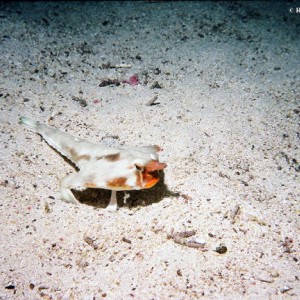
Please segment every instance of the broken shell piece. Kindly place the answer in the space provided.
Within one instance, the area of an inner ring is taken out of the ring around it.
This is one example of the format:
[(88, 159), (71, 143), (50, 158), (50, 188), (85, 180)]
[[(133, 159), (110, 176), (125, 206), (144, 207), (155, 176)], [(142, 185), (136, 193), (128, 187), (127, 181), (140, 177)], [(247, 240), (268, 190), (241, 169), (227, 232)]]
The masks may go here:
[(207, 242), (203, 239), (199, 238), (195, 237), (197, 238), (193, 238), (188, 241), (190, 242), (194, 242), (192, 243), (198, 244), (204, 246), (206, 243)]

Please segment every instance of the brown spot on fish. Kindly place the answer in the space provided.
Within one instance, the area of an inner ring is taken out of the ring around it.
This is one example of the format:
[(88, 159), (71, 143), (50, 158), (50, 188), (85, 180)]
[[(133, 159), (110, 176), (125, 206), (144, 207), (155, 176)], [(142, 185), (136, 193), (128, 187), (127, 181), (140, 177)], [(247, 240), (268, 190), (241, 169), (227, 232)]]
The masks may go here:
[(117, 154), (113, 154), (104, 156), (105, 159), (112, 162), (117, 161), (120, 159), (120, 153), (115, 153)]
[(95, 183), (91, 182), (86, 182), (85, 185), (85, 187), (90, 188), (97, 188), (98, 187)]
[(128, 189), (131, 187), (126, 184), (127, 178), (125, 177), (119, 177), (112, 180), (108, 181), (107, 182), (107, 186), (111, 188), (115, 188)]
[(77, 160), (78, 155), (76, 151), (74, 150), (76, 149), (71, 148), (67, 148), (67, 150), (70, 154), (72, 160)]
[(73, 161), (86, 160), (90, 160), (91, 158), (91, 156), (86, 154), (81, 155), (77, 155), (79, 154), (74, 150), (76, 149), (71, 148), (67, 148), (67, 152), (68, 150), (71, 156), (71, 158)]
[(88, 188), (96, 188), (98, 187), (96, 183), (95, 184), (96, 178), (95, 174), (90, 174), (90, 175), (86, 177), (84, 186)]
[(119, 160), (120, 157), (120, 153), (115, 153), (117, 154), (113, 154), (102, 156), (97, 156), (93, 158), (97, 160), (105, 159), (112, 162)]
[(91, 158), (91, 156), (89, 155), (80, 155), (79, 157), (78, 155), (78, 160), (90, 160)]

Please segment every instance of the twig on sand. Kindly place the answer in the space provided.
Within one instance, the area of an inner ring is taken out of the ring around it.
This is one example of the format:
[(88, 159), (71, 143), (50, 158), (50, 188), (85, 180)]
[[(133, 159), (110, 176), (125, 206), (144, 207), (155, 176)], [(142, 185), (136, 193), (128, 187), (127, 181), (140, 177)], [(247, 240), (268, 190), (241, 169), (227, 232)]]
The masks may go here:
[(235, 223), (235, 219), (238, 214), (240, 211), (240, 207), (238, 204), (234, 206), (230, 213), (230, 215), (231, 223), (233, 224)]
[(168, 239), (173, 239), (174, 242), (181, 245), (193, 248), (199, 249), (199, 248), (203, 250), (204, 251), (208, 251), (208, 249), (204, 248), (205, 243), (201, 242), (201, 243), (195, 239), (190, 240), (186, 239), (196, 234), (196, 230), (186, 231), (174, 233), (174, 229), (172, 229), (170, 233), (167, 236)]

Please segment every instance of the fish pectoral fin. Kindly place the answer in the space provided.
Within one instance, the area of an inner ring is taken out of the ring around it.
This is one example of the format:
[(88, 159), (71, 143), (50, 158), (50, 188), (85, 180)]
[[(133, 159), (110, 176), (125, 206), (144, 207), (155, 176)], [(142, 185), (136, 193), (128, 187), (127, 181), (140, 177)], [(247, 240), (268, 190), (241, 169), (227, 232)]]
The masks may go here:
[(113, 190), (112, 189), (111, 198), (109, 204), (106, 208), (107, 210), (112, 212), (117, 210), (118, 209), (117, 198), (117, 191)]
[[(80, 171), (77, 173), (69, 175), (63, 179), (61, 181), (60, 186), (61, 192), (61, 196), (63, 201), (71, 203), (78, 204), (79, 202), (75, 197), (71, 190), (72, 189), (78, 191), (82, 191), (88, 188), (102, 188), (96, 183), (94, 174), (89, 174), (89, 176), (84, 176)], [(115, 211), (118, 209), (117, 200), (117, 192), (113, 189), (112, 192), (109, 204), (107, 208), (110, 211)]]
[(79, 202), (75, 197), (71, 190), (72, 189), (78, 191), (82, 191), (88, 188), (96, 188), (98, 187), (96, 183), (94, 183), (91, 179), (92, 176), (88, 177), (84, 176), (83, 175), (80, 171), (77, 173), (69, 175), (61, 180), (60, 184), (61, 194), (62, 200), (66, 202), (78, 204)]

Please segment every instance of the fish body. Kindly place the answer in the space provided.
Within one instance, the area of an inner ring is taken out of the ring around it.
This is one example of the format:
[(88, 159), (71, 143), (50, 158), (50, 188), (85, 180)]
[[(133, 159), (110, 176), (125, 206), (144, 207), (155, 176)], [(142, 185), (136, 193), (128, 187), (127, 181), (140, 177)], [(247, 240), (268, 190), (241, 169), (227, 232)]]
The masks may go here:
[(166, 167), (166, 164), (159, 162), (158, 153), (160, 149), (157, 145), (131, 148), (113, 148), (79, 139), (68, 134), (58, 129), (47, 126), (26, 117), (21, 117), (19, 122), (29, 129), (41, 135), (49, 145), (73, 162), (78, 167), (79, 171), (62, 179), (60, 185), (62, 200), (73, 203), (78, 203), (70, 189), (83, 190), (87, 188), (99, 188), (112, 190), (112, 195), (108, 208), (115, 210), (117, 206), (116, 191), (144, 189), (153, 187), (159, 180), (159, 176), (158, 172)]

